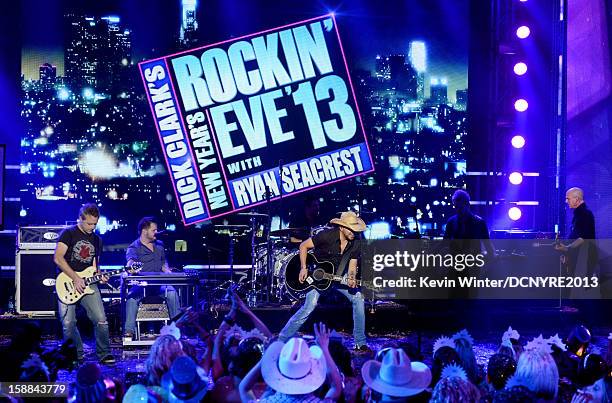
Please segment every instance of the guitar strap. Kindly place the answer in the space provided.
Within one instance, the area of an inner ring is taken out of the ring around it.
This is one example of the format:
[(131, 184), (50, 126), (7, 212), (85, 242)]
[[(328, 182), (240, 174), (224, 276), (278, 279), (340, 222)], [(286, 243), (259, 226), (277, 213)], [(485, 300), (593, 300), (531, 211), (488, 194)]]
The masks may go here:
[(349, 261), (354, 252), (359, 246), (359, 240), (354, 240), (347, 248), (340, 261), (336, 270), (335, 275), (341, 276), (345, 273), (348, 266)]
[(99, 263), (102, 249), (102, 242), (100, 237), (98, 235), (96, 238), (96, 256), (95, 258), (96, 262), (96, 266), (100, 271), (100, 267)]

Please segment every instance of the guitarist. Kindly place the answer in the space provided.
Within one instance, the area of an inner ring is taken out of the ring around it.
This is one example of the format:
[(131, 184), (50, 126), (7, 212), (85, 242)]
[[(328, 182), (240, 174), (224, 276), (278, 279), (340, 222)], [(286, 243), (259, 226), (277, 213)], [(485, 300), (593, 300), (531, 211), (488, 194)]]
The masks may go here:
[[(331, 261), (337, 269), (348, 257), (348, 286), (352, 288), (356, 287), (356, 281), (359, 251), (354, 241), (356, 233), (360, 233), (366, 230), (366, 223), (354, 213), (349, 211), (342, 213), (340, 218), (335, 218), (330, 221), (333, 227), (323, 231), (301, 243), (299, 249), (301, 268), (299, 275), (299, 281), (303, 283), (308, 276), (307, 263), (307, 253), (312, 248), (315, 255), (319, 260)], [(370, 350), (366, 343), (365, 326), (364, 298), (361, 292), (352, 293), (345, 289), (338, 289), (338, 291), (347, 297), (352, 305), (353, 312), (355, 348), (355, 352), (369, 352)], [(307, 293), (304, 303), (300, 308), (289, 320), (278, 336), (281, 341), (286, 341), (296, 333), (316, 307), (320, 295), (318, 290), (314, 289)]]
[(574, 277), (580, 249), (585, 246), (587, 255), (587, 276), (593, 276), (598, 260), (598, 253), (597, 246), (595, 242), (596, 237), (595, 230), (595, 219), (592, 211), (588, 209), (584, 199), (584, 194), (582, 189), (574, 187), (566, 191), (566, 202), (569, 208), (573, 210), (573, 215), (570, 233), (567, 240), (571, 241), (567, 245), (559, 242), (555, 244), (555, 249), (565, 254), (565, 263), (570, 275)]
[[(90, 203), (82, 206), (79, 211), (79, 217), (76, 225), (68, 228), (61, 232), (55, 251), (54, 260), (60, 270), (70, 277), (73, 281), (77, 292), (82, 293), (86, 286), (83, 278), (76, 274), (91, 266), (99, 268), (99, 259), (102, 248), (102, 242), (100, 237), (94, 233), (100, 215), (97, 205)], [(93, 294), (83, 296), (79, 302), (86, 310), (88, 317), (94, 324), (97, 356), (101, 363), (108, 364), (115, 364), (115, 359), (110, 352), (109, 329), (100, 292), (96, 284), (91, 284), (90, 288), (94, 290)], [(84, 353), (82, 340), (76, 325), (76, 304), (67, 305), (58, 300), (58, 312), (62, 325), (64, 340), (72, 339), (76, 346), (79, 360), (83, 360)]]

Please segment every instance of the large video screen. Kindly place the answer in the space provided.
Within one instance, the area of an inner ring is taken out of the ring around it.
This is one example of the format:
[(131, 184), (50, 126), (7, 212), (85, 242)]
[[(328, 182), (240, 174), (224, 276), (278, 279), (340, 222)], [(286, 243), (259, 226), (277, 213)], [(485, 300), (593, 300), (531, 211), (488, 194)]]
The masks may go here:
[[(410, 236), (418, 222), (421, 233), (439, 235), (452, 210), (449, 199), (455, 189), (464, 187), (468, 70), (469, 4), (468, 0), (415, 1), (303, 2), (261, 1), (177, 1), (47, 2), (28, 0), (24, 1), (22, 68), (22, 115), (27, 128), (21, 139), (21, 160), (23, 220), (33, 224), (74, 222), (80, 203), (92, 201), (100, 205), (102, 215), (98, 228), (107, 245), (122, 245), (136, 237), (135, 223), (144, 215), (157, 216), (164, 227), (197, 244), (203, 243), (202, 234), (219, 224), (248, 223), (248, 218), (231, 211), (218, 218), (198, 220), (197, 224), (186, 226), (164, 150), (163, 138), (158, 135), (138, 64), (182, 52), (200, 57), (202, 53), (191, 50), (232, 40), (331, 14), (334, 23), (327, 27), (342, 41), (328, 46), (342, 47), (343, 53), (332, 52), (333, 63), (346, 59), (345, 71), (338, 74), (347, 84), (347, 102), (362, 115), (355, 122), (364, 144), (368, 144), (373, 166), (364, 173), (340, 182), (331, 181), (290, 197), (278, 194), (263, 198), (260, 192), (246, 193), (250, 198), (242, 205), (273, 216), (272, 228), (287, 226), (293, 212), (300, 209), (305, 197), (320, 198), (324, 222), (348, 209), (359, 211), (374, 233)], [(311, 158), (305, 149), (295, 146), (289, 150), (260, 150), (271, 170), (278, 173), (285, 163)], [(293, 119), (293, 131), (312, 135), (317, 129), (306, 120)], [(222, 123), (211, 135), (216, 143), (228, 141)], [(341, 128), (341, 119), (333, 116), (324, 118)]]
[(5, 168), (5, 162), (6, 164), (5, 158), (6, 146), (0, 143), (0, 230), (4, 230), (4, 184), (5, 176), (4, 172)]

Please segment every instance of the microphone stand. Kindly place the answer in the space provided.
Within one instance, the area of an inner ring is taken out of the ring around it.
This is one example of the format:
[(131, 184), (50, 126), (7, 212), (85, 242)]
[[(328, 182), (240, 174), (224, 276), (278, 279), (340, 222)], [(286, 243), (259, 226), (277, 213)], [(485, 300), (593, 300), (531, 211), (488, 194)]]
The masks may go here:
[(256, 247), (257, 225), (257, 218), (254, 216), (250, 218), (251, 224), (251, 243), (252, 241), (251, 250), (251, 258), (252, 262), (251, 277), (251, 285), (249, 290), (247, 293), (247, 303), (250, 308), (255, 307), (257, 302), (256, 283), (258, 276)]
[(266, 265), (266, 285), (265, 287), (266, 291), (266, 295), (265, 299), (266, 303), (270, 303), (270, 298), (271, 288), (273, 273), (273, 268), (272, 243), (270, 237), (272, 216), (271, 218), (271, 208), (270, 204), (271, 196), (270, 188), (267, 186), (265, 187), (266, 207), (266, 213), (268, 216), (265, 230), (264, 230), (267, 242), (266, 245), (266, 258), (267, 256)]

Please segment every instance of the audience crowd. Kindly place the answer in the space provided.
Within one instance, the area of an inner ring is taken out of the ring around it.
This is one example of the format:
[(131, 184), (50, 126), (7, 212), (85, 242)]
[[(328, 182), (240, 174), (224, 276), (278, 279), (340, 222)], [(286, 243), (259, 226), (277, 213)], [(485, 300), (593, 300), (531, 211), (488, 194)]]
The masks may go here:
[[(440, 336), (434, 343), (430, 354), (423, 354), (413, 345), (402, 343), (385, 345), (371, 356), (352, 354), (335, 332), (322, 322), (314, 325), (314, 336), (296, 336), (285, 342), (279, 341), (236, 294), (232, 293), (232, 306), (217, 331), (208, 330), (196, 313), (189, 312), (176, 322), (164, 327), (150, 350), (145, 366), (147, 372), (135, 383), (126, 386), (121, 380), (107, 378), (98, 364), (93, 362), (82, 363), (78, 368), (68, 401), (81, 402), (277, 402), (476, 402), (490, 403), (533, 402), (611, 403), (612, 399), (612, 332), (609, 337), (607, 351), (599, 351), (592, 343), (590, 331), (585, 326), (576, 326), (563, 340), (558, 334), (523, 340), (517, 330), (510, 328), (501, 336), (497, 350), (484, 366), (478, 364), (474, 349), (474, 340), (466, 329), (451, 336)], [(0, 353), (0, 378), (4, 381), (37, 382), (55, 382), (59, 369), (68, 368), (76, 361), (76, 350), (70, 341), (51, 351), (41, 349), (41, 331), (31, 323), (16, 333), (10, 345)], [(197, 349), (182, 333), (196, 334), (205, 349)], [(241, 323), (250, 323), (250, 331), (235, 325), (238, 318)], [(1, 399), (18, 400), (4, 395)], [(59, 398), (46, 401), (63, 401)]]

